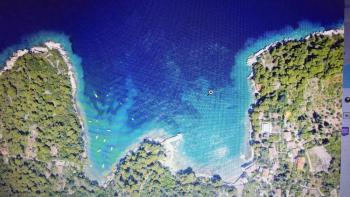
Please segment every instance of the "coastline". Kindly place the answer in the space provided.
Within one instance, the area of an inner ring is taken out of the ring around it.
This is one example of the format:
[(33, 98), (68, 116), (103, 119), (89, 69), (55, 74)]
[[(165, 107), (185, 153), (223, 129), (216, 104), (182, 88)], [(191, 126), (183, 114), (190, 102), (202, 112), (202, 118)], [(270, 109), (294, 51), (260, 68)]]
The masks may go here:
[(12, 56), (7, 60), (6, 61), (4, 66), (0, 71), (0, 75), (5, 72), (5, 71), (10, 70), (12, 69), (15, 63), (18, 59), (19, 58), (28, 53), (30, 51), (26, 49), (21, 49), (23, 50), (18, 50), (12, 54)]
[[(68, 76), (69, 76), (72, 89), (72, 99), (74, 108), (82, 128), (82, 134), (84, 142), (84, 159), (87, 159), (87, 142), (88, 144), (87, 134), (84, 125), (84, 120), (77, 102), (77, 78), (74, 72), (74, 68), (71, 62), (68, 54), (64, 49), (61, 44), (51, 41), (43, 42), (43, 46), (33, 47), (29, 49), (18, 50), (7, 60), (4, 68), (0, 71), (0, 75), (4, 72), (13, 68), (14, 64), (18, 58), (30, 52), (37, 53), (41, 53), (43, 48), (54, 49), (59, 52), (68, 68)], [(162, 144), (169, 156), (169, 157), (164, 160), (162, 164), (174, 172), (178, 169), (178, 165), (175, 160), (179, 157), (175, 157), (177, 151), (177, 147), (182, 140), (182, 134), (178, 134), (174, 136), (158, 135), (153, 135), (149, 134), (141, 137), (141, 144), (143, 139), (148, 139)], [(344, 29), (337, 29), (335, 30), (329, 30), (321, 32), (315, 32), (305, 37), (298, 39), (285, 39), (278, 41), (272, 43), (255, 53), (247, 59), (247, 65), (253, 69), (253, 64), (257, 62), (262, 54), (270, 49), (280, 43), (285, 43), (294, 40), (307, 39), (311, 35), (320, 35), (331, 36), (335, 34), (344, 34)], [(249, 139), (245, 159), (247, 163), (254, 160), (254, 148), (249, 143), (252, 138), (251, 133), (252, 133), (251, 122), (249, 115), (247, 117), (246, 127), (248, 131)], [(252, 70), (248, 78), (248, 82), (252, 91), (252, 103), (250, 104), (249, 111), (256, 101), (254, 94), (259, 92), (253, 79), (254, 75)], [(137, 149), (140, 143), (135, 143), (124, 155)], [(214, 174), (206, 173), (196, 173), (197, 176), (202, 177), (210, 177)], [(108, 174), (115, 172), (115, 165), (121, 161), (118, 159), (112, 167), (112, 171)], [(233, 177), (232, 182), (228, 180), (228, 184), (234, 184), (237, 177)], [(108, 176), (103, 176), (107, 179), (108, 181)], [(250, 167), (249, 165), (246, 169)]]
[[(339, 34), (344, 34), (344, 30), (343, 28), (340, 28), (336, 29), (332, 29), (323, 31), (319, 31), (308, 34), (308, 35), (298, 39), (294, 38), (286, 38), (282, 40), (278, 41), (276, 41), (266, 46), (249, 57), (247, 61), (247, 65), (251, 67), (253, 66), (253, 64), (257, 62), (261, 54), (262, 54), (267, 51), (271, 48), (275, 47), (278, 44), (284, 44), (290, 41), (297, 40), (303, 40), (307, 39), (312, 35), (318, 35), (331, 36)], [(250, 80), (252, 76), (253, 78), (253, 73), (251, 73), (249, 77)], [(254, 91), (256, 91), (255, 88)]]
[(84, 151), (83, 156), (85, 160), (87, 157), (87, 137), (81, 112), (80, 111), (77, 102), (77, 82), (73, 66), (69, 59), (68, 54), (64, 49), (61, 44), (50, 40), (48, 41), (41, 43), (43, 44), (33, 46), (28, 49), (22, 49), (18, 50), (12, 54), (12, 56), (7, 60), (6, 61), (4, 66), (0, 71), (0, 75), (5, 72), (12, 69), (18, 59), (26, 54), (31, 53), (46, 53), (50, 50), (57, 50), (62, 58), (64, 62), (67, 66), (67, 73), (70, 80), (73, 107), (78, 119), (81, 126), (83, 139), (84, 143)]
[[(210, 167), (201, 169), (202, 168), (196, 169), (197, 167), (190, 159), (185, 157), (180, 151), (180, 146), (183, 141), (183, 136), (182, 132), (177, 134), (160, 140), (155, 140), (152, 138), (146, 138), (161, 144), (165, 151), (166, 157), (161, 160), (162, 165), (169, 168), (170, 171), (175, 175), (179, 170), (183, 170), (189, 167), (193, 170), (197, 177), (210, 178), (214, 175), (218, 175), (222, 178), (223, 182), (227, 185), (233, 185), (235, 181), (241, 176), (243, 172), (240, 165), (236, 166), (236, 168), (232, 169), (229, 174), (217, 173), (213, 172)], [(227, 163), (232, 165), (232, 161), (241, 160), (246, 161), (246, 158), (242, 159), (240, 154), (239, 156), (230, 159)], [(226, 167), (222, 168), (225, 169)]]
[[(228, 185), (232, 185), (240, 188), (247, 183), (244, 175), (252, 175), (251, 167), (255, 165), (255, 151), (254, 147), (250, 145), (249, 141), (253, 140), (252, 131), (253, 131), (250, 117), (249, 112), (254, 106), (256, 102), (255, 94), (259, 93), (259, 89), (255, 83), (253, 79), (254, 75), (253, 64), (259, 61), (260, 56), (267, 51), (272, 47), (274, 47), (278, 44), (283, 44), (291, 41), (298, 40), (302, 40), (306, 39), (311, 35), (320, 35), (331, 36), (344, 33), (344, 29), (330, 29), (332, 30), (319, 31), (311, 33), (299, 38), (287, 38), (280, 41), (276, 41), (267, 45), (258, 51), (254, 53), (246, 59), (246, 66), (249, 66), (251, 69), (249, 76), (247, 78), (250, 87), (252, 91), (251, 94), (252, 101), (249, 108), (246, 122), (246, 126), (248, 133), (248, 141), (246, 153), (239, 158), (234, 158), (245, 160), (240, 167), (241, 169), (241, 173), (237, 173), (229, 179), (223, 179), (224, 183)], [(162, 138), (158, 136), (146, 137), (146, 139), (149, 139), (159, 143), (164, 147), (166, 152), (168, 156), (162, 161), (162, 164), (170, 169), (172, 173), (176, 173), (176, 168), (178, 171), (179, 167), (176, 161), (179, 159), (177, 154), (177, 147), (183, 139), (182, 133), (176, 135), (168, 137), (162, 140)], [(196, 176), (209, 178), (213, 176), (213, 173), (209, 172), (198, 172), (194, 170)]]
[[(60, 54), (64, 62), (67, 66), (68, 71), (68, 75), (70, 79), (70, 82), (72, 90), (72, 100), (73, 106), (79, 120), (79, 122), (81, 126), (81, 130), (84, 143), (84, 151), (83, 156), (86, 161), (87, 157), (87, 153), (88, 149), (87, 144), (88, 143), (87, 132), (84, 126), (83, 114), (82, 113), (79, 109), (77, 97), (77, 89), (78, 85), (77, 82), (78, 82), (74, 72), (74, 68), (66, 51), (60, 43), (52, 41), (48, 41), (42, 44), (51, 50), (57, 50)], [(82, 164), (85, 165), (86, 162)]]
[[(251, 72), (247, 79), (249, 80), (251, 91), (252, 89), (252, 101), (251, 106), (248, 110), (252, 110), (257, 101), (256, 98), (255, 94), (259, 94), (259, 89), (253, 78), (254, 78), (254, 64), (258, 62), (260, 59), (262, 54), (263, 54), (272, 48), (279, 44), (285, 44), (291, 41), (300, 40), (305, 40), (309, 38), (313, 35), (317, 35), (332, 36), (339, 34), (344, 34), (344, 29), (342, 28), (336, 28), (338, 29), (333, 29), (322, 31), (320, 31), (314, 32), (300, 38), (293, 38), (295, 39), (289, 38), (283, 39), (280, 41), (276, 41), (272, 43), (267, 45), (252, 55), (247, 59), (247, 66), (251, 67)], [(245, 167), (244, 172), (248, 172), (245, 170), (249, 170), (249, 168), (253, 166), (255, 162), (253, 161), (255, 160), (254, 155), (254, 149), (251, 145), (250, 147), (252, 155), (251, 154), (250, 162), (248, 159), (247, 164), (249, 164)], [(248, 131), (250, 136), (248, 141), (253, 140), (252, 134), (253, 130), (251, 122), (252, 121), (250, 115), (249, 116), (249, 129)], [(253, 172), (249, 171), (248, 176)]]
[[(272, 146), (265, 142), (259, 142), (259, 136), (256, 135), (258, 132), (260, 136), (263, 129), (255, 129), (255, 132), (251, 126), (249, 133), (251, 135), (251, 139), (257, 142), (257, 148), (251, 147), (254, 153), (260, 153), (264, 150), (260, 147), (267, 148), (267, 156), (265, 155), (260, 161), (260, 157), (253, 159), (252, 163), (247, 163), (246, 170), (246, 177), (242, 177), (239, 185), (235, 185), (239, 192), (241, 194), (244, 188), (249, 188), (250, 182), (258, 177), (259, 184), (261, 188), (266, 187), (265, 184), (268, 183), (270, 187), (275, 186), (274, 184), (276, 173), (276, 169), (278, 173), (285, 173), (286, 171), (278, 170), (288, 162), (283, 161), (283, 157), (279, 157), (279, 153), (277, 154), (272, 151), (276, 151), (275, 144)], [(295, 42), (300, 42), (304, 44), (313, 43), (307, 39), (315, 40), (313, 36), (318, 36), (318, 38), (326, 41), (338, 38), (343, 36), (344, 32), (344, 28), (338, 28), (322, 31), (317, 31), (292, 39), (289, 38), (274, 42), (266, 45), (256, 52), (249, 56), (247, 60), (247, 65), (251, 68), (251, 72), (248, 78), (251, 88), (255, 95), (250, 107), (251, 112), (255, 112), (262, 113), (266, 111), (260, 108), (257, 108), (258, 110), (253, 111), (255, 107), (260, 106), (260, 99), (261, 85), (266, 85), (264, 83), (257, 80), (261, 84), (257, 84), (255, 80), (255, 74), (263, 75), (262, 73), (258, 73), (262, 67), (266, 69), (265, 73), (269, 73), (268, 66), (265, 62), (271, 54), (271, 50), (273, 47), (277, 47)], [(300, 164), (305, 157), (299, 153), (293, 155), (293, 151), (301, 149), (290, 147), (288, 145), (282, 149), (281, 153), (289, 153), (288, 158), (291, 157), (292, 159), (287, 161), (293, 165), (295, 165), (298, 171), (302, 171), (305, 164)], [(260, 126), (264, 120), (256, 113), (254, 120), (250, 114), (250, 122)], [(324, 189), (324, 182), (321, 186), (315, 186), (322, 196), (323, 195), (319, 189), (323, 187)], [(281, 194), (281, 189), (277, 187), (272, 189), (274, 191), (279, 191)], [(289, 140), (283, 136), (284, 143)], [(289, 182), (277, 181), (278, 185), (281, 182), (289, 184), (287, 183)], [(277, 133), (280, 130), (270, 130)], [(265, 163), (264, 159), (270, 160)], [(293, 177), (297, 180), (298, 180), (298, 177)], [(267, 95), (264, 91), (262, 94)], [(294, 143), (294, 139), (290, 140)], [(259, 63), (258, 67), (256, 63)], [(272, 75), (268, 74), (266, 75), (270, 76)], [(335, 190), (331, 190), (333, 191), (338, 192)], [(280, 132), (282, 132), (281, 128)]]
[(159, 162), (163, 163), (161, 164), (168, 167), (172, 173), (177, 173), (175, 172), (182, 168), (181, 164), (177, 161), (184, 159), (182, 155), (181, 157), (180, 154), (178, 150), (179, 146), (182, 142), (183, 138), (183, 134), (179, 133), (174, 136), (161, 140), (160, 143), (163, 147), (165, 150), (166, 158), (165, 158)]
[[(127, 156), (139, 150), (140, 147), (145, 140), (152, 142), (161, 144), (161, 142), (165, 141), (170, 138), (174, 137), (175, 136), (170, 136), (162, 129), (156, 129), (149, 131), (148, 134), (142, 135), (142, 136), (138, 138), (137, 142), (131, 145), (127, 148), (125, 150), (122, 154), (122, 156), (113, 163), (110, 171), (104, 173), (98, 181), (101, 181), (98, 183), (105, 187), (108, 182), (112, 181), (114, 177), (114, 173), (116, 172), (118, 164)], [(165, 165), (161, 164), (165, 167), (170, 167)], [(90, 173), (88, 172), (84, 172), (88, 174)], [(174, 173), (176, 172), (171, 172)]]

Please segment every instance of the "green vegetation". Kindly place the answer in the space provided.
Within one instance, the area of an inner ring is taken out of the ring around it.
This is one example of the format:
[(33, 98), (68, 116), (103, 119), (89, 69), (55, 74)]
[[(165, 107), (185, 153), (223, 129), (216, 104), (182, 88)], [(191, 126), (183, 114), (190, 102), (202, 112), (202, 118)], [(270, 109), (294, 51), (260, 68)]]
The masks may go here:
[[(85, 159), (83, 155), (84, 149), (81, 128), (79, 121), (73, 106), (72, 88), (67, 74), (68, 69), (58, 51), (52, 50), (47, 53), (28, 53), (18, 59), (12, 69), (4, 72), (0, 76), (0, 167), (0, 196), (18, 195), (20, 196), (37, 195), (68, 194), (72, 193), (85, 192), (94, 187), (82, 174), (82, 169)], [(96, 191), (100, 190), (95, 187)]]
[(118, 166), (111, 184), (118, 195), (125, 196), (195, 196), (232, 196), (235, 192), (234, 187), (225, 185), (222, 181), (220, 177), (216, 175), (211, 178), (198, 178), (192, 170), (191, 168), (183, 170), (174, 175), (167, 168), (162, 166), (158, 159), (165, 157), (163, 148), (160, 144), (145, 140), (137, 151), (132, 153), (123, 159), (123, 160)]
[(35, 158), (42, 161), (48, 161), (55, 158), (70, 161), (81, 165), (83, 149), (83, 142), (81, 136), (81, 127), (73, 107), (71, 86), (67, 73), (67, 67), (57, 51), (51, 51), (50, 56), (47, 57), (42, 54), (27, 54), (19, 58), (12, 70), (4, 73), (0, 76), (0, 111), (1, 115), (0, 120), (2, 138), (1, 139), (1, 146), (9, 150), (9, 155), (14, 157), (19, 156), (25, 158)]
[[(159, 162), (166, 156), (163, 145), (145, 139), (136, 151), (128, 153), (119, 163), (103, 187), (85, 177), (83, 168), (86, 163), (82, 130), (75, 108), (67, 66), (57, 50), (50, 50), (47, 52), (26, 54), (18, 59), (12, 69), (4, 72), (0, 76), (0, 196), (211, 196), (233, 196), (237, 193), (235, 187), (225, 184), (217, 174), (210, 178), (199, 177), (189, 168), (174, 174)], [(293, 196), (308, 196), (319, 193), (330, 197), (330, 192), (339, 189), (340, 147), (341, 92), (343, 55), (343, 34), (329, 36), (315, 34), (306, 39), (296, 40), (279, 43), (260, 55), (257, 62), (253, 64), (253, 80), (257, 87), (256, 102), (250, 113), (252, 128), (252, 143), (255, 159), (253, 163), (257, 168), (241, 176), (247, 180), (241, 193), (245, 196), (265, 195), (266, 196), (289, 192)], [(314, 172), (308, 160), (308, 150), (316, 146), (323, 147), (331, 157), (328, 169)], [(264, 134), (260, 132), (262, 122), (271, 122), (274, 134)]]
[[(328, 36), (320, 34), (314, 34), (305, 39), (280, 42), (270, 48), (260, 55), (252, 66), (253, 72), (253, 80), (258, 91), (255, 96), (257, 101), (250, 113), (252, 128), (252, 143), (255, 151), (256, 161), (259, 165), (270, 169), (278, 161), (278, 167), (270, 178), (271, 183), (270, 188), (256, 189), (273, 195), (277, 188), (281, 188), (284, 192), (288, 190), (289, 195), (295, 196), (312, 195), (312, 192), (318, 192), (330, 197), (330, 192), (339, 189), (340, 149), (341, 105), (343, 53), (343, 34)], [(311, 171), (311, 167), (305, 154), (309, 149), (316, 146), (324, 146), (332, 159), (328, 170), (316, 173)], [(263, 135), (260, 131), (261, 124), (266, 121), (274, 124), (274, 135)], [(270, 158), (266, 152), (267, 148), (271, 147), (275, 145), (278, 152), (276, 158)], [(250, 192), (251, 188), (249, 182), (245, 192)], [(297, 169), (297, 161), (301, 162), (305, 161), (305, 165), (300, 164)], [(291, 138), (285, 136), (290, 134)]]
[(165, 155), (161, 144), (145, 140), (140, 146), (138, 150), (127, 155), (118, 165), (111, 179), (101, 186), (85, 177), (83, 167), (86, 163), (82, 130), (74, 105), (71, 86), (67, 66), (57, 50), (49, 50), (48, 52), (38, 53), (28, 53), (18, 59), (12, 69), (4, 72), (0, 76), (0, 192), (0, 196), (153, 196), (233, 196), (236, 188), (224, 184), (220, 177), (216, 175), (211, 178), (198, 178), (190, 168), (174, 174), (159, 162)]

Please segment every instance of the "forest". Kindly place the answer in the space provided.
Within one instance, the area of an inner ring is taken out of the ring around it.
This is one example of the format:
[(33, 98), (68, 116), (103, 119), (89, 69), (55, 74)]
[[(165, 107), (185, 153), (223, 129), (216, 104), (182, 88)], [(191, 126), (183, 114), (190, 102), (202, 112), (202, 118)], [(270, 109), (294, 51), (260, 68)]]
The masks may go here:
[(139, 149), (126, 155), (115, 168), (111, 178), (105, 183), (100, 183), (85, 176), (84, 169), (87, 163), (82, 130), (77, 113), (74, 108), (74, 97), (68, 74), (68, 68), (58, 50), (48, 50), (48, 52), (28, 53), (18, 59), (11, 70), (4, 71), (0, 76), (0, 192), (0, 196), (120, 196), (213, 196), (217, 195), (234, 196), (235, 188), (224, 183), (218, 175), (208, 178), (197, 177), (190, 167), (174, 174), (159, 162), (165, 156), (163, 148), (159, 143), (148, 140), (141, 142)]

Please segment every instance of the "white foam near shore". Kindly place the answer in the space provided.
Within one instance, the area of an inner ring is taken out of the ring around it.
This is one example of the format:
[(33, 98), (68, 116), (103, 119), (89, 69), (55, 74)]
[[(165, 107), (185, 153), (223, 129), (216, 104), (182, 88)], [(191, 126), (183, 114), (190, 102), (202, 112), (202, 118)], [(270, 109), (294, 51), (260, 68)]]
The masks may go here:
[(0, 70), (0, 75), (4, 72), (8, 70), (12, 69), (15, 63), (18, 59), (19, 58), (28, 53), (30, 51), (26, 49), (22, 49), (24, 50), (18, 50), (12, 54), (12, 56), (6, 61), (5, 65), (1, 71)]
[(21, 57), (30, 52), (33, 53), (45, 53), (49, 51), (50, 50), (55, 49), (59, 52), (68, 68), (68, 75), (69, 75), (72, 88), (72, 92), (75, 97), (77, 86), (73, 71), (73, 67), (68, 58), (67, 53), (60, 44), (55, 42), (49, 41), (43, 43), (43, 46), (35, 46), (29, 49), (18, 50), (12, 54), (12, 56), (6, 61), (5, 65), (1, 71), (0, 70), (0, 75), (4, 72), (8, 70), (12, 69), (16, 61)]
[(170, 170), (174, 173), (179, 170), (183, 167), (179, 153), (179, 147), (182, 142), (183, 138), (183, 136), (182, 134), (178, 134), (174, 136), (166, 139), (161, 142), (161, 145), (164, 147), (166, 156), (165, 158), (161, 160), (161, 163), (165, 166), (169, 167)]
[[(183, 141), (183, 134), (178, 134), (172, 137), (166, 136), (159, 136), (159, 132), (157, 130), (158, 138), (156, 135), (152, 136), (149, 136), (150, 138), (161, 143), (165, 149), (166, 157), (161, 161), (163, 165), (168, 167), (173, 172), (177, 171), (184, 168), (189, 167), (184, 165), (185, 158), (183, 158), (183, 154), (179, 152), (180, 148), (179, 147)], [(69, 74), (71, 84), (75, 110), (79, 113), (75, 100), (77, 89), (77, 82), (73, 71), (73, 67), (69, 60), (67, 53), (59, 43), (49, 41), (44, 43), (44, 47), (31, 47), (30, 52), (37, 53), (45, 53), (46, 49), (56, 49), (61, 55), (63, 59), (68, 67), (68, 76)], [(0, 71), (0, 75), (6, 70), (11, 69), (14, 65), (18, 58), (24, 55), (29, 52), (29, 50), (25, 49), (23, 50), (18, 50), (6, 63), (4, 69)], [(272, 43), (248, 58), (247, 64), (251, 66), (256, 62), (258, 57), (264, 52), (278, 43), (286, 41), (294, 40), (296, 39), (286, 39), (281, 41)], [(336, 34), (343, 33), (343, 29), (337, 30), (324, 31), (322, 35), (330, 36)], [(213, 174), (209, 171), (204, 169), (197, 173), (196, 174), (200, 176), (212, 176)], [(82, 127), (84, 126), (81, 116), (78, 114), (79, 119)], [(224, 154), (226, 149), (220, 149), (218, 152), (220, 154)], [(254, 158), (252, 150), (251, 158), (249, 160)], [(313, 34), (319, 34), (323, 32), (318, 32)], [(85, 140), (85, 146), (87, 141)], [(240, 158), (243, 160), (243, 156)], [(232, 180), (234, 179), (232, 176)]]
[[(179, 133), (173, 136), (169, 136), (169, 134), (163, 129), (153, 129), (146, 134), (140, 137), (139, 140), (140, 142), (146, 139), (156, 142), (161, 144), (165, 151), (166, 157), (163, 158), (160, 162), (171, 170), (171, 172), (175, 174), (177, 171), (188, 167), (190, 166), (185, 165), (188, 163), (187, 160), (180, 151), (180, 146), (183, 141), (183, 134)], [(137, 143), (132, 145), (125, 150), (127, 150), (126, 154), (130, 152), (131, 151), (136, 152), (140, 145), (140, 143)]]
[(75, 78), (73, 70), (73, 66), (69, 60), (67, 53), (60, 44), (55, 42), (49, 41), (47, 42), (44, 43), (44, 44), (47, 48), (51, 50), (54, 49), (58, 50), (68, 68), (68, 75), (69, 75), (72, 88), (72, 92), (75, 98), (77, 86), (77, 82)]
[[(12, 69), (18, 59), (28, 53), (46, 53), (50, 50), (57, 50), (63, 59), (64, 63), (67, 65), (68, 71), (67, 73), (70, 79), (70, 83), (72, 88), (72, 102), (81, 126), (83, 131), (85, 131), (83, 121), (79, 110), (76, 102), (77, 86), (77, 81), (73, 70), (73, 66), (69, 60), (68, 54), (67, 53), (63, 48), (60, 43), (57, 43), (52, 41), (48, 41), (41, 44), (43, 45), (38, 46), (34, 46), (29, 49), (18, 50), (12, 54), (12, 56), (6, 61), (5, 65), (1, 71), (0, 69), (0, 75), (4, 72), (8, 70)], [(84, 134), (84, 141), (87, 142), (86, 140), (86, 136)], [(86, 154), (83, 155), (86, 157)]]
[[(243, 172), (239, 164), (246, 162), (246, 156), (234, 158), (223, 162), (228, 165), (224, 165), (219, 169), (214, 169), (210, 166), (205, 166), (194, 163), (193, 161), (181, 152), (181, 145), (183, 142), (184, 138), (183, 134), (179, 133), (170, 137), (164, 138), (164, 135), (161, 137), (152, 136), (157, 138), (156, 141), (160, 142), (164, 149), (166, 157), (160, 160), (160, 161), (164, 166), (168, 167), (170, 171), (174, 174), (180, 170), (184, 170), (190, 166), (198, 177), (211, 177), (215, 174), (219, 174), (223, 180), (228, 184), (233, 183), (241, 174)], [(220, 147), (222, 148), (217, 149), (219, 155), (224, 153), (228, 151), (225, 147)], [(153, 137), (149, 139), (154, 139)]]
[[(259, 58), (261, 54), (265, 52), (271, 48), (276, 46), (276, 44), (281, 43), (283, 43), (294, 40), (298, 40), (299, 39), (285, 38), (287, 39), (282, 39), (284, 40), (274, 42), (268, 45), (251, 56), (247, 59), (247, 65), (251, 66), (258, 61), (258, 57)], [(339, 34), (344, 34), (344, 29), (333, 29), (331, 30), (322, 31), (318, 32), (315, 32), (301, 39), (306, 39), (310, 38), (311, 35), (318, 35), (331, 36)]]
[[(307, 39), (311, 36), (313, 35), (317, 35), (332, 36), (345, 33), (343, 29), (336, 29), (334, 30), (318, 31), (314, 31), (314, 33), (309, 33), (306, 35), (298, 37), (298, 35), (293, 35), (292, 33), (290, 37), (287, 36), (281, 39), (275, 39), (269, 38), (269, 35), (265, 35), (266, 37), (265, 38), (271, 40), (269, 41), (272, 41), (265, 45), (261, 45), (263, 44), (263, 42), (258, 44), (253, 46), (252, 49), (257, 49), (256, 52), (251, 53), (251, 54), (246, 60), (246, 65), (251, 67), (252, 68), (255, 63), (258, 62), (262, 55), (264, 53), (273, 47), (274, 47), (278, 44), (282, 44), (295, 40), (300, 40)], [(251, 166), (254, 166), (254, 149), (251, 145), (250, 149), (250, 153), (248, 157), (246, 156), (244, 165), (248, 165), (242, 169), (243, 171), (247, 172)], [(248, 77), (248, 78), (253, 95), (253, 99), (254, 98), (256, 93), (259, 93), (259, 90), (253, 79), (254, 75), (254, 74), (253, 70), (251, 72)], [(246, 180), (241, 180), (239, 177), (235, 182), (234, 186), (239, 186)], [(251, 135), (252, 129), (250, 119), (248, 123), (249, 133), (249, 134), (251, 140)], [(253, 100), (252, 104), (257, 101), (254, 99)], [(279, 37), (283, 36), (281, 33)], [(260, 44), (261, 46), (262, 47), (257, 46)]]
[[(277, 41), (267, 45), (252, 55), (247, 59), (247, 65), (253, 68), (253, 64), (259, 61), (259, 57), (260, 58), (262, 54), (269, 50), (270, 48), (275, 47), (278, 43), (283, 44), (290, 41), (297, 40), (301, 40), (310, 38), (310, 36), (320, 35), (327, 36), (332, 36), (340, 34), (344, 34), (344, 29), (332, 29), (334, 30), (330, 30), (315, 32), (303, 37), (295, 39), (290, 38), (282, 39), (281, 41)], [(248, 169), (255, 165), (254, 162), (254, 150), (252, 146), (251, 148), (251, 154), (250, 158), (247, 158), (247, 164), (250, 164), (243, 170), (246, 171), (251, 171), (251, 169)], [(251, 72), (248, 78), (250, 82), (253, 94), (254, 93), (259, 93), (255, 81), (253, 80), (254, 74), (255, 73)], [(251, 123), (251, 121), (249, 121), (249, 133), (251, 134), (252, 130)], [(241, 183), (238, 183), (238, 186), (241, 186)]]
[(51, 50), (56, 49), (59, 53), (63, 59), (65, 64), (67, 65), (68, 71), (68, 76), (69, 76), (72, 89), (72, 93), (73, 97), (74, 108), (78, 115), (79, 121), (83, 131), (85, 131), (83, 121), (79, 110), (76, 102), (77, 90), (77, 81), (75, 75), (73, 66), (70, 61), (67, 53), (61, 45), (62, 44), (58, 43), (52, 41), (48, 41), (44, 43), (44, 46)]
[[(340, 34), (344, 34), (344, 29), (331, 29), (333, 30), (328, 30), (319, 32), (315, 32), (311, 34), (312, 35), (321, 35), (328, 36), (332, 36)], [(311, 38), (310, 37), (310, 35), (308, 36), (306, 36), (305, 39)]]

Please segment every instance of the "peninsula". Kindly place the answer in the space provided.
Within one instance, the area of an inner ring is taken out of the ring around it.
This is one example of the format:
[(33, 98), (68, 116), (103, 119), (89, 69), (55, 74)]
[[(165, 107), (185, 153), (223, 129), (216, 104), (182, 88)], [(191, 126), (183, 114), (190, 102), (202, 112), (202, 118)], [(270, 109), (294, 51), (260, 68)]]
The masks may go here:
[(176, 172), (170, 168), (174, 165), (174, 144), (183, 138), (181, 134), (163, 141), (145, 138), (136, 149), (127, 153), (117, 164), (104, 184), (87, 178), (84, 170), (87, 166), (86, 143), (82, 121), (76, 101), (77, 84), (71, 63), (67, 54), (60, 44), (50, 41), (31, 48), (18, 51), (8, 60), (0, 75), (0, 196), (16, 195), (20, 196), (31, 195), (116, 196), (290, 196), (337, 196), (339, 185), (341, 109), (342, 68), (343, 62), (343, 30), (332, 30), (313, 34), (298, 40), (286, 40), (274, 43), (259, 51), (248, 60), (253, 72), (249, 78), (255, 99), (249, 111), (250, 129), (250, 143), (252, 150), (253, 158), (242, 166), (243, 173), (234, 183), (225, 183), (218, 174), (207, 177), (199, 177), (190, 167)]
[(224, 183), (218, 175), (211, 177), (199, 177), (189, 168), (174, 173), (166, 166), (168, 150), (164, 149), (178, 137), (160, 142), (149, 139), (145, 139), (138, 148), (130, 152), (118, 163), (105, 183), (99, 183), (86, 177), (84, 169), (88, 166), (85, 146), (88, 142), (84, 139), (83, 124), (76, 103), (77, 84), (74, 75), (73, 68), (65, 51), (59, 43), (48, 41), (39, 46), (17, 51), (6, 63), (0, 74), (0, 175), (0, 196), (54, 195), (99, 196), (170, 196), (177, 194), (183, 196), (189, 195), (204, 196), (222, 195), (231, 197), (235, 192), (235, 188)]
[(242, 191), (244, 196), (255, 196), (259, 195), (274, 196), (337, 196), (339, 188), (340, 152), (341, 105), (342, 83), (343, 50), (344, 40), (343, 29), (338, 29), (314, 33), (304, 38), (297, 40), (286, 40), (274, 43), (261, 50), (251, 57), (248, 62), (252, 69), (250, 78), (255, 100), (249, 111), (251, 125), (250, 142), (254, 155), (254, 160), (245, 165), (244, 176), (240, 181), (244, 186)]

